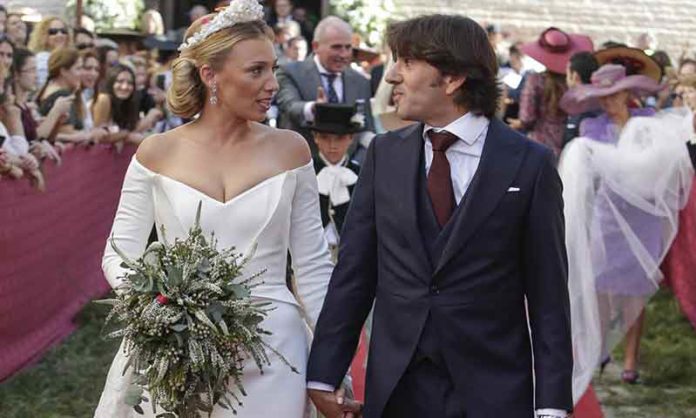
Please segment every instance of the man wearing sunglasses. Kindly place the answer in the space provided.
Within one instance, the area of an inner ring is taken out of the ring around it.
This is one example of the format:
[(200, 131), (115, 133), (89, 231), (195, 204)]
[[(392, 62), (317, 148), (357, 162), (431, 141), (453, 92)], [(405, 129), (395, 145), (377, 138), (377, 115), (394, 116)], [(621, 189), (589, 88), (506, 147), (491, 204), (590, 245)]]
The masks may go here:
[(80, 52), (93, 51), (95, 47), (94, 38), (94, 34), (88, 30), (82, 27), (74, 28), (73, 35), (73, 42), (75, 46)]

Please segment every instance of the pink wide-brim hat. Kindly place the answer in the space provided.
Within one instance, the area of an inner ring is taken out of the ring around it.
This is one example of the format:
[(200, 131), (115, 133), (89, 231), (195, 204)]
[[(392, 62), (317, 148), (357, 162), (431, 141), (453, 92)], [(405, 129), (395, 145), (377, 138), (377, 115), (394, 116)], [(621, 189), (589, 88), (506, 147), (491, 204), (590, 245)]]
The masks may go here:
[(522, 52), (544, 65), (548, 71), (558, 74), (565, 74), (567, 65), (570, 59), (575, 53), (582, 52), (593, 52), (593, 42), (589, 36), (577, 34), (568, 34), (555, 27), (550, 27), (543, 32), (536, 41), (523, 44), (521, 47)]
[(561, 108), (569, 115), (574, 115), (601, 108), (599, 98), (611, 95), (624, 90), (628, 90), (637, 94), (653, 94), (661, 90), (664, 86), (658, 83), (653, 79), (644, 75), (635, 75), (627, 76), (625, 67), (617, 64), (605, 64), (592, 74), (591, 79), (591, 84), (581, 85), (574, 87), (566, 92), (559, 103)]

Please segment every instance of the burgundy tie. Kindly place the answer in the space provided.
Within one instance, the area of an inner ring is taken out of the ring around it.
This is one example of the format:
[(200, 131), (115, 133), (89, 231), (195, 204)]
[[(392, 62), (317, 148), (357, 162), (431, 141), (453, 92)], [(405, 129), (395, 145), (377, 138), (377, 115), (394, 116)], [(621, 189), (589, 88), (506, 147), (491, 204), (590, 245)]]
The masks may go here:
[(437, 132), (431, 131), (427, 132), (432, 145), (433, 153), (433, 158), (428, 175), (427, 182), (428, 191), (436, 218), (441, 228), (445, 225), (451, 216), (456, 206), (450, 170), (450, 165), (447, 159), (445, 152), (459, 137), (446, 131)]

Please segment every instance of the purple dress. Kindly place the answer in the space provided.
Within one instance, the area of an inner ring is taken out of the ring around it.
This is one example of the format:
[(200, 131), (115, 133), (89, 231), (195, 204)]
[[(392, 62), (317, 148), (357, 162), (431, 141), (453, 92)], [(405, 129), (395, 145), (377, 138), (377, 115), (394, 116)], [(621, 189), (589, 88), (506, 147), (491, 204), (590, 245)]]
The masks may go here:
[[(644, 249), (655, 257), (663, 251), (662, 228), (662, 220), (630, 204), (609, 190), (606, 193), (599, 193), (594, 208), (594, 220), (601, 224), (602, 235), (593, 242), (593, 255), (596, 272), (596, 287), (598, 292), (617, 295), (634, 296), (650, 295), (657, 289), (637, 260), (614, 215), (612, 205), (622, 217), (630, 222), (633, 231), (644, 247)], [(604, 143), (616, 144), (620, 132), (605, 113), (597, 117), (584, 119), (580, 127), (580, 135)], [(655, 113), (652, 108), (630, 109), (631, 116), (650, 116)], [(600, 256), (600, 250), (604, 246), (604, 257)], [(606, 187), (600, 184), (600, 189)]]

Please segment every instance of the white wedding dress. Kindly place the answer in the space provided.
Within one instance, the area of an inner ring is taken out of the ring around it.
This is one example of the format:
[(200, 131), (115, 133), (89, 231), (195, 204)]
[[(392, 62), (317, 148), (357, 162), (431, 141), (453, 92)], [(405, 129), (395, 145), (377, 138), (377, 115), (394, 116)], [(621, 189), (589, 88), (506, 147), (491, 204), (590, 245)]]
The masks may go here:
[[(248, 396), (242, 398), (243, 404), (234, 416), (241, 418), (301, 418), (308, 414), (305, 375), (309, 347), (307, 322), (314, 324), (320, 312), (333, 266), (331, 262), (321, 223), (316, 177), (311, 163), (273, 176), (224, 203), (220, 202), (181, 182), (149, 170), (133, 158), (125, 177), (120, 201), (111, 232), (118, 247), (130, 257), (137, 258), (144, 252), (153, 223), (164, 226), (166, 239), (171, 242), (177, 237), (185, 237), (193, 223), (198, 203), (202, 201), (201, 226), (206, 235), (214, 232), (220, 248), (235, 247), (239, 252), (246, 253), (257, 243), (255, 254), (246, 268), (247, 275), (266, 269), (262, 277), (263, 284), (253, 289), (252, 296), (272, 303), (272, 309), (261, 326), (272, 333), (265, 340), (280, 352), (301, 373), (295, 374), (275, 356), (262, 376), (251, 359), (246, 363), (243, 381)], [(123, 350), (119, 350), (108, 374), (95, 417), (108, 418), (143, 417), (123, 402), (133, 370), (121, 375), (127, 360)], [(120, 258), (107, 242), (103, 263), (104, 272), (112, 287), (117, 286), (123, 271)], [(291, 253), (298, 290), (297, 300), (286, 286), (287, 250)], [(233, 417), (233, 412), (217, 405), (212, 418)], [(142, 403), (146, 417), (154, 417), (150, 403)], [(159, 407), (157, 413), (165, 412)]]

